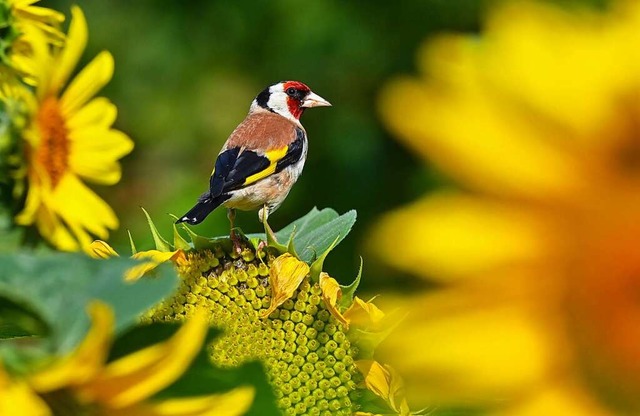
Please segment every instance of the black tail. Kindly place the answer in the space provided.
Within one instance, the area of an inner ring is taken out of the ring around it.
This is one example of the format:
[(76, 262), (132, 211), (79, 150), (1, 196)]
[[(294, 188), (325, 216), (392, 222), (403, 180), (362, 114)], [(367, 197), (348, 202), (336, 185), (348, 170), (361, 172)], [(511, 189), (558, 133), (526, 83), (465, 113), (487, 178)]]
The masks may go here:
[(186, 222), (191, 225), (195, 225), (200, 223), (215, 209), (225, 201), (230, 198), (230, 195), (221, 195), (214, 198), (211, 197), (209, 192), (205, 192), (199, 199), (196, 205), (184, 215), (175, 222), (178, 223)]

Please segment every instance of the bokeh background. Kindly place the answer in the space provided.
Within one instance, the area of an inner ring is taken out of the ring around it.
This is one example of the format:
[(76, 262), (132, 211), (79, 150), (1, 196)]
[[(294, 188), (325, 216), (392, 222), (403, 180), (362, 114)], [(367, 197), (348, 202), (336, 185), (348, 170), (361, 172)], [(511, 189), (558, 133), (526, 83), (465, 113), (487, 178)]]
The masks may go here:
[[(307, 83), (315, 92), (332, 102), (333, 108), (308, 111), (302, 119), (310, 138), (310, 149), (304, 173), (279, 211), (270, 217), (271, 226), (277, 230), (315, 207), (332, 207), (341, 213), (353, 208), (358, 211), (358, 221), (351, 234), (330, 257), (325, 269), (343, 283), (351, 280), (357, 271), (361, 255), (365, 255), (365, 290), (391, 285), (409, 290), (415, 282), (409, 277), (385, 268), (365, 252), (366, 233), (380, 215), (435, 188), (453, 185), (394, 140), (380, 123), (376, 100), (379, 89), (394, 75), (415, 72), (415, 53), (425, 39), (442, 32), (477, 32), (483, 14), (494, 2), (474, 0), (406, 0), (401, 2), (362, 0), (353, 1), (321, 0), (302, 2), (287, 0), (244, 2), (200, 0), (149, 0), (77, 1), (86, 14), (89, 25), (89, 45), (82, 61), (86, 63), (103, 48), (113, 53), (116, 63), (115, 78), (100, 94), (109, 97), (120, 109), (116, 127), (128, 133), (136, 143), (135, 151), (123, 160), (123, 181), (116, 186), (96, 189), (114, 208), (121, 221), (121, 228), (113, 234), (110, 241), (120, 252), (128, 252), (127, 228), (131, 231), (139, 248), (151, 248), (152, 241), (139, 206), (147, 208), (164, 234), (171, 235), (171, 214), (180, 215), (190, 208), (208, 184), (208, 177), (220, 146), (246, 113), (252, 99), (264, 87), (280, 80), (293, 79)], [(225, 211), (219, 209), (195, 230), (200, 234), (215, 236), (229, 232)], [(260, 231), (256, 213), (239, 213), (237, 224), (246, 232)], [(68, 0), (42, 1), (41, 5), (67, 12), (73, 2)], [(564, 3), (588, 3), (600, 8), (606, 4), (603, 0), (578, 0)]]

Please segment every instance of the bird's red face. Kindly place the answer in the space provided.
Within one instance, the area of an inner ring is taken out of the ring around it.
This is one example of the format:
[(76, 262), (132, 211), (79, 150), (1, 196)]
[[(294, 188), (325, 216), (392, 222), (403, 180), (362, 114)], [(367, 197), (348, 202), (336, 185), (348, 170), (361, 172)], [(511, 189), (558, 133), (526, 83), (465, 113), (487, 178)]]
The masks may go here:
[(256, 98), (254, 102), (256, 105), (295, 120), (299, 120), (305, 109), (308, 108), (322, 106), (331, 106), (329, 102), (311, 91), (309, 87), (303, 83), (296, 81), (285, 81), (273, 85), (262, 91)]
[(299, 119), (304, 111), (303, 103), (305, 98), (311, 91), (307, 85), (297, 81), (288, 81), (283, 83), (283, 89), (288, 98), (286, 100), (289, 111), (294, 118)]

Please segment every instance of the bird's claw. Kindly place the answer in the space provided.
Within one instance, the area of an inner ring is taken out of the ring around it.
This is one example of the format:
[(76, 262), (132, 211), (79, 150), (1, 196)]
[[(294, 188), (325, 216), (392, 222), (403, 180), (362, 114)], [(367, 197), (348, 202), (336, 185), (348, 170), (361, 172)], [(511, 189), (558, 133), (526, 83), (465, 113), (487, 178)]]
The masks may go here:
[(243, 250), (241, 238), (236, 232), (235, 229), (231, 229), (230, 235), (230, 239), (231, 239), (233, 244), (233, 248), (236, 254), (240, 255), (241, 254)]

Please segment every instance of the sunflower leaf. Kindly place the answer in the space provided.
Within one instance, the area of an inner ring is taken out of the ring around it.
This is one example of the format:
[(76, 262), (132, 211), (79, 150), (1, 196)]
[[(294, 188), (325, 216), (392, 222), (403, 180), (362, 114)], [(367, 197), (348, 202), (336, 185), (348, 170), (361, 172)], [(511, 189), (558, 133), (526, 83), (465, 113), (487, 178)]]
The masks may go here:
[[(276, 241), (288, 241), (288, 247), (297, 252), (296, 256), (300, 259), (310, 264), (314, 262), (320, 255), (325, 254), (330, 247), (338, 245), (349, 233), (356, 220), (356, 211), (352, 210), (340, 216), (334, 209), (326, 208), (319, 211), (315, 206), (310, 212), (275, 233)], [(255, 237), (265, 239), (265, 234), (252, 234), (247, 237)]]
[[(119, 257), (102, 260), (96, 260), (79, 253), (23, 253), (0, 254), (0, 299), (4, 298), (33, 312), (49, 330), (43, 343), (49, 351), (63, 353), (71, 350), (84, 336), (89, 324), (87, 305), (95, 299), (101, 300), (114, 308), (116, 333), (121, 332), (137, 322), (141, 313), (159, 302), (174, 291), (178, 282), (174, 268), (170, 265), (163, 265), (157, 268), (157, 273), (153, 279), (141, 279), (135, 282), (125, 282), (123, 276), (127, 270), (138, 263), (134, 260)], [(0, 307), (0, 320), (10, 318), (4, 309)]]

